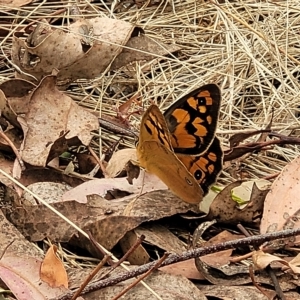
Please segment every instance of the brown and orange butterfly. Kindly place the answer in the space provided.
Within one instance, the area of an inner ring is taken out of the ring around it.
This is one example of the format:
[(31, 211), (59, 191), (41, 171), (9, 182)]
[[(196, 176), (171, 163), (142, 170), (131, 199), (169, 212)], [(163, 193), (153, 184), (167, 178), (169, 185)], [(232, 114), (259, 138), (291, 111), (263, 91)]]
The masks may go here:
[(168, 108), (163, 115), (156, 105), (151, 105), (147, 110), (143, 116), (140, 129), (139, 142), (137, 146), (137, 155), (140, 166), (159, 177), (170, 189), (176, 195), (186, 202), (191, 203), (199, 203), (207, 192), (209, 188), (215, 181), (222, 168), (223, 153), (218, 139), (215, 135), (218, 120), (221, 101), (220, 89), (214, 84), (208, 84), (197, 89), (185, 96), (181, 98)]

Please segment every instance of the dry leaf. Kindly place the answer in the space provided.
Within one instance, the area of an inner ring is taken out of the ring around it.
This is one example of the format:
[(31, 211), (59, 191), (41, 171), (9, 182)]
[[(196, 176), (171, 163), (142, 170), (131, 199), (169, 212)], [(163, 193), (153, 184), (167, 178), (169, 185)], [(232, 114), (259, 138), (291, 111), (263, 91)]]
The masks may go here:
[[(111, 214), (110, 215), (103, 217), (98, 221), (93, 223), (90, 221), (84, 229), (91, 231), (93, 236), (103, 245), (110, 249), (124, 236), (126, 232), (135, 228), (142, 223), (156, 220), (176, 214), (191, 211), (199, 213), (198, 207), (196, 206), (185, 203), (181, 203), (179, 198), (175, 196), (170, 192), (166, 191), (155, 191), (143, 195), (137, 198), (135, 196), (130, 202), (126, 201), (126, 206), (122, 208), (122, 213), (117, 216), (113, 215), (115, 210), (112, 205), (110, 211), (107, 212)], [(124, 198), (120, 201), (109, 201), (109, 203), (117, 205), (120, 209)]]
[(166, 252), (181, 253), (186, 250), (186, 248), (183, 242), (169, 230), (165, 227), (157, 224), (146, 224), (144, 225), (139, 227), (135, 229), (135, 232), (139, 235), (137, 236), (145, 235), (145, 241), (166, 251)]
[(207, 218), (213, 219), (215, 218), (221, 222), (231, 224), (240, 222), (251, 223), (251, 224), (259, 222), (263, 207), (265, 197), (269, 190), (259, 190), (254, 182), (250, 198), (246, 206), (241, 209), (238, 207), (239, 197), (234, 197), (232, 190), (242, 184), (242, 181), (237, 181), (230, 184), (223, 189), (215, 198), (211, 205), (209, 214)]
[(123, 50), (114, 61), (111, 67), (111, 70), (119, 69), (121, 67), (130, 65), (130, 63), (137, 61), (148, 61), (159, 58), (161, 61), (163, 56), (180, 50), (180, 47), (174, 44), (168, 45), (160, 41), (156, 41), (152, 38), (150, 38), (143, 34), (141, 34), (138, 36), (132, 37), (127, 43), (125, 48)]
[[(7, 160), (0, 152), (0, 160), (1, 170), (5, 172), (10, 175), (12, 175), (13, 163), (11, 160)], [(0, 182), (4, 184), (6, 186), (11, 186), (13, 185), (11, 181), (4, 175), (1, 172), (0, 177)]]
[[(173, 233), (163, 226), (152, 224), (147, 224), (138, 227), (131, 232), (129, 232), (120, 240), (120, 244), (122, 249), (124, 253), (132, 246), (141, 235), (145, 235), (145, 242), (160, 248), (168, 252), (178, 253), (182, 253), (185, 249), (183, 242), (180, 241), (178, 237), (173, 234)], [(148, 262), (150, 258), (148, 254), (141, 244), (129, 257), (128, 259), (131, 264), (135, 264), (140, 265)]]
[(188, 259), (190, 260), (183, 261), (159, 268), (159, 270), (160, 270), (167, 273), (175, 275), (181, 275), (189, 279), (201, 280), (205, 280), (205, 278), (196, 268), (194, 259)]
[(68, 176), (58, 171), (53, 169), (31, 168), (27, 168), (26, 170), (22, 172), (22, 176), (20, 180), (19, 180), (23, 185), (27, 186), (34, 183), (39, 182), (47, 182), (45, 181), (51, 182), (60, 182), (67, 185), (74, 187), (79, 185), (79, 184), (83, 183), (83, 180), (79, 178), (73, 177), (69, 175)]
[(38, 300), (45, 300), (50, 298), (55, 298), (69, 291), (63, 287), (57, 288), (51, 288), (48, 284), (41, 281), (39, 273), (41, 265), (41, 262), (34, 258), (26, 258), (10, 254), (4, 256), (0, 261), (0, 277), (3, 281), (17, 298), (19, 300), (27, 300), (31, 299)]
[[(191, 281), (184, 277), (179, 275), (172, 275), (165, 272), (158, 271), (154, 271), (144, 280), (162, 299), (167, 300), (171, 300), (175, 299), (182, 300), (207, 300), (207, 299), (200, 289), (194, 285)], [(121, 282), (116, 285), (110, 287), (104, 288), (97, 292), (91, 294), (89, 295), (95, 297), (92, 299), (100, 299), (100, 291), (102, 299), (111, 299), (129, 285), (134, 279), (132, 279), (125, 282)], [(146, 289), (140, 284), (131, 289), (127, 292), (123, 298), (126, 299), (154, 299), (153, 295), (150, 291)]]
[(113, 153), (113, 154), (107, 165), (106, 170), (107, 174), (112, 178), (115, 177), (123, 171), (128, 161), (137, 161), (136, 150), (137, 149), (123, 149)]
[(236, 187), (231, 190), (231, 194), (233, 199), (241, 209), (245, 207), (249, 202), (253, 200), (253, 190), (256, 186), (259, 190), (269, 191), (269, 189), (271, 185), (270, 181), (264, 180), (265, 179), (260, 179), (258, 180), (253, 180), (242, 182), (241, 185), (240, 185)]
[[(39, 241), (47, 237), (55, 242), (68, 242), (76, 231), (76, 230), (54, 213), (42, 204), (32, 206), (24, 205), (21, 207), (16, 207), (13, 211), (7, 212), (7, 218), (22, 232), (24, 236), (32, 241)], [(75, 201), (68, 201), (57, 203), (53, 203), (52, 206), (69, 219), (77, 224), (77, 226), (82, 227), (87, 223), (97, 220), (97, 218), (103, 216), (108, 208), (106, 205), (108, 201), (103, 201), (104, 203), (97, 199), (99, 206), (88, 203), (82, 204)], [(119, 211), (116, 208), (115, 211)]]
[[(91, 171), (95, 177), (101, 177), (102, 173), (101, 170), (99, 170), (100, 167), (97, 161), (91, 154), (85, 153), (74, 153), (77, 159), (79, 172), (81, 174), (89, 174)], [(98, 169), (97, 171), (95, 170)], [(96, 173), (93, 172), (95, 171)]]
[[(88, 196), (88, 203), (79, 203), (76, 201), (66, 201), (59, 203), (53, 203), (52, 206), (69, 219), (74, 222), (81, 228), (85, 228), (93, 232), (95, 236), (102, 237), (98, 241), (102, 244), (111, 247), (120, 240), (127, 231), (131, 230), (141, 224), (142, 222), (151, 221), (171, 216), (178, 213), (185, 213), (192, 210), (195, 214), (200, 212), (195, 205), (189, 205), (167, 191), (156, 191), (140, 196), (137, 200), (135, 196), (114, 200), (106, 200), (96, 195)], [(54, 241), (68, 242), (77, 231), (67, 223), (43, 205), (16, 207), (13, 211), (7, 212), (7, 218), (22, 232), (24, 236), (32, 241), (39, 241), (46, 237)], [(125, 213), (128, 206), (130, 206), (127, 216)]]
[[(5, 134), (10, 140), (14, 145), (17, 149), (19, 149), (22, 142), (22, 139), (19, 130), (15, 129), (16, 128), (12, 128), (10, 129), (9, 129), (4, 132)], [(0, 138), (0, 151), (3, 151), (12, 153), (12, 150), (10, 146), (7, 142), (6, 140), (1, 137)]]
[[(210, 299), (214, 299), (231, 300), (235, 299), (252, 300), (271, 300), (275, 299), (276, 294), (274, 291), (263, 288), (264, 292), (270, 297), (267, 297), (259, 290), (255, 287), (245, 286), (234, 286), (233, 283), (229, 286), (223, 285), (215, 285), (201, 286), (201, 289), (206, 296)], [(294, 299), (289, 299), (292, 300)]]
[[(232, 249), (222, 251), (206, 255), (201, 257), (195, 258), (195, 264), (199, 272), (210, 282), (214, 284), (226, 284), (224, 285), (232, 284), (236, 284), (240, 285), (249, 282), (249, 270), (247, 266), (239, 265), (235, 264), (229, 264), (229, 260), (232, 253)], [(202, 236), (206, 229), (215, 222), (204, 222), (198, 226), (194, 233), (193, 238), (193, 247), (209, 246), (223, 242), (240, 238), (240, 236), (231, 234), (230, 232), (225, 231), (212, 238), (210, 241), (206, 242), (203, 241)]]
[[(266, 197), (264, 205), (263, 217), (260, 226), (260, 232), (263, 234), (267, 232), (273, 232), (286, 229), (300, 228), (299, 214), (300, 208), (300, 157), (298, 157), (285, 166), (280, 175), (274, 181), (269, 192)], [(287, 239), (292, 243), (299, 243), (300, 237), (294, 237)]]
[(57, 248), (54, 244), (48, 250), (43, 261), (41, 265), (40, 274), (40, 276), (41, 280), (47, 283), (52, 287), (58, 287), (63, 286), (68, 289), (68, 279), (66, 271), (63, 264), (61, 260), (56, 256)]
[[(40, 81), (43, 76), (51, 74), (53, 69), (59, 70), (57, 75), (59, 80), (75, 80), (80, 78), (89, 79), (94, 78), (106, 70), (109, 65), (122, 50), (122, 45), (126, 44), (134, 28), (132, 24), (124, 21), (110, 18), (103, 18), (98, 17), (86, 20), (81, 19), (72, 24), (67, 28), (50, 29), (46, 36), (41, 31), (40, 35), (41, 39), (36, 46), (32, 46), (23, 39), (22, 33), (15, 34), (13, 38), (12, 53), (12, 60), (21, 70), (34, 76)], [(20, 73), (19, 76), (26, 79), (28, 77)], [(19, 55), (21, 49), (25, 50), (22, 56)]]
[(27, 112), (29, 108), (28, 103), (30, 99), (31, 95), (30, 94), (35, 87), (37, 86), (32, 83), (32, 82), (21, 79), (10, 79), (0, 84), (0, 89), (3, 91), (9, 102), (9, 104), (13, 111), (16, 115), (23, 114)]
[[(72, 187), (62, 183), (54, 182), (48, 182), (42, 181), (44, 182), (37, 182), (27, 186), (28, 189), (48, 203), (50, 203), (61, 202), (61, 198), (65, 192), (66, 192), (71, 189), (72, 189)], [(29, 201), (34, 205), (36, 205), (36, 201), (34, 197), (32, 195), (25, 191), (23, 195), (23, 198)]]
[(254, 252), (252, 256), (254, 265), (255, 265), (257, 269), (261, 270), (266, 268), (266, 267), (272, 263), (277, 262), (291, 269), (291, 271), (295, 274), (300, 274), (299, 259), (300, 255), (298, 254), (292, 261), (288, 262), (285, 260), (274, 255), (272, 255), (268, 253), (263, 252), (262, 250), (259, 250)]
[[(81, 203), (86, 203), (87, 199), (87, 195), (97, 194), (102, 197), (106, 197), (108, 191), (118, 190), (126, 192), (130, 194), (140, 195), (142, 193), (146, 193), (155, 190), (162, 190), (167, 189), (167, 186), (160, 181), (157, 177), (147, 172), (141, 171), (140, 175), (137, 179), (133, 179), (133, 184), (129, 184), (126, 178), (119, 178), (97, 179), (88, 181), (67, 192), (63, 196), (63, 200), (75, 200)], [(130, 195), (129, 198), (133, 198), (133, 195)]]
[[(135, 228), (143, 222), (147, 221), (148, 218), (137, 216), (110, 215), (105, 216), (93, 223), (89, 222), (86, 226), (82, 228), (85, 232), (89, 231), (96, 240), (103, 246), (107, 249), (110, 250), (123, 238), (125, 234)], [(86, 248), (90, 252), (97, 257), (99, 257), (98, 250), (94, 251), (94, 245), (90, 244), (86, 238), (82, 237), (79, 242), (79, 246)]]
[(24, 133), (24, 137), (23, 148), (21, 154), (24, 161), (35, 166), (46, 166), (47, 162), (64, 151), (67, 147), (66, 140), (77, 138), (85, 145), (89, 144), (92, 138), (91, 131), (95, 130), (99, 127), (97, 118), (95, 116), (73, 102), (72, 99), (57, 89), (55, 85), (56, 76), (46, 76), (32, 94), (29, 104), (29, 110), (26, 114), (25, 119), (26, 123), (21, 123)]
[(135, 95), (131, 97), (117, 108), (117, 117), (122, 120), (126, 122), (130, 115), (130, 113), (129, 111), (133, 104), (133, 103), (137, 103), (139, 101), (137, 100), (140, 96), (140, 93), (136, 93)]
[[(230, 263), (231, 256), (233, 251), (232, 249), (228, 249), (228, 250), (221, 251), (214, 253), (206, 255), (200, 257), (201, 260), (211, 267), (220, 268), (218, 267), (222, 266), (226, 265)], [(201, 245), (202, 246), (211, 246), (217, 244), (226, 242), (241, 238), (244, 236), (240, 235), (233, 234), (226, 230), (225, 230), (215, 236), (208, 241)]]
[(17, 128), (20, 128), (20, 125), (18, 121), (17, 120), (17, 116), (15, 112), (12, 109), (4, 92), (0, 89), (0, 115), (1, 115), (14, 126)]
[[(35, 245), (34, 245), (24, 238), (24, 236), (14, 227), (12, 223), (8, 221), (2, 211), (4, 208), (0, 211), (0, 227), (6, 229), (0, 231), (0, 238), (1, 242), (0, 247), (0, 253), (8, 252), (9, 253), (13, 252), (15, 255), (19, 255), (23, 257), (29, 257), (42, 258), (41, 252), (37, 249)], [(7, 197), (10, 197), (10, 192), (6, 192)], [(10, 245), (7, 249), (5, 248)], [(7, 199), (3, 200), (6, 201)]]
[[(149, 255), (141, 243), (127, 258), (131, 265), (142, 265), (148, 263), (150, 259)], [(122, 250), (124, 254), (134, 245), (135, 245), (139, 236), (139, 234), (138, 236), (134, 230), (126, 233), (119, 243)]]

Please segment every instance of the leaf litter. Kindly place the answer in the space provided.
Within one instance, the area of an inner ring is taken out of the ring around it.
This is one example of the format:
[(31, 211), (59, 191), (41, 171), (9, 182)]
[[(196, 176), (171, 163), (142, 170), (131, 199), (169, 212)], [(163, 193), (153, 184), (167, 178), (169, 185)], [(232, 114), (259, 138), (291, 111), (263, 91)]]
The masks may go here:
[[(198, 224), (215, 218), (219, 222), (208, 228), (200, 227), (201, 237), (215, 245), (235, 240), (239, 233), (250, 234), (236, 224), (241, 223), (248, 226), (251, 234), (275, 232), (298, 228), (298, 146), (299, 122), (297, 97), (299, 90), (298, 61), (292, 49), (299, 47), (294, 22), (299, 14), (294, 1), (290, 0), (286, 4), (225, 1), (219, 4), (183, 1), (179, 3), (149, 3), (140, 10), (140, 2), (123, 7), (109, 3), (78, 4), (79, 16), (63, 4), (40, 5), (35, 2), (17, 9), (26, 2), (1, 3), (2, 27), (7, 29), (1, 32), (1, 45), (0, 124), (6, 139), (0, 139), (0, 194), (2, 239), (1, 277), (17, 299), (41, 299), (62, 297), (68, 290), (35, 284), (41, 280), (40, 266), (47, 249), (53, 250), (46, 242), (46, 237), (59, 245), (58, 255), (64, 258), (63, 264), (54, 253), (50, 265), (65, 266), (70, 283), (83, 274), (82, 266), (89, 260), (82, 252), (102, 259), (105, 251), (82, 235), (79, 231), (37, 200), (29, 198), (16, 183), (11, 182), (5, 174), (13, 175), (40, 198), (48, 201), (59, 212), (92, 236), (98, 242), (112, 252), (113, 259), (124, 257), (134, 266), (162, 257), (165, 251), (180, 254), (191, 247), (190, 238)], [(213, 190), (218, 192), (207, 201), (206, 215), (200, 214), (203, 210), (180, 201), (153, 175), (137, 171), (127, 162), (136, 163), (133, 138), (138, 130), (140, 112), (154, 101), (163, 109), (190, 90), (211, 81), (221, 86), (223, 100), (218, 132), (224, 147), (231, 145), (225, 152), (224, 170)], [(166, 271), (153, 271), (143, 284), (133, 287), (125, 296), (134, 299), (145, 297), (171, 299), (205, 299), (210, 296), (250, 299), (273, 299), (275, 295), (272, 285), (278, 285), (287, 297), (292, 297), (300, 283), (290, 272), (298, 273), (298, 237), (294, 237), (267, 244), (253, 253), (244, 247), (213, 254), (196, 260), (197, 269), (187, 272), (195, 260), (184, 260)], [(132, 280), (83, 295), (85, 299), (100, 296), (111, 299), (128, 286)], [(116, 125), (122, 128), (116, 135), (112, 126), (99, 127), (99, 116), (124, 120)], [(186, 279), (204, 278), (215, 285), (194, 285)], [(255, 283), (244, 263), (254, 264), (262, 270), (255, 272)], [(277, 276), (277, 283), (272, 283), (264, 270), (268, 265)], [(21, 24), (10, 22), (22, 10)], [(88, 147), (92, 147), (100, 158), (93, 159)], [(20, 264), (22, 270), (9, 266), (10, 261)], [(266, 178), (268, 183), (262, 188), (256, 184)], [(252, 283), (265, 286), (263, 291), (252, 287)], [(58, 279), (58, 271), (50, 271), (54, 281)], [(104, 274), (112, 267), (106, 266), (99, 273)], [(118, 275), (121, 270), (117, 267), (111, 271)], [(16, 146), (13, 151), (7, 138)], [(279, 262), (285, 266), (278, 267), (274, 262)], [(4, 5), (14, 5), (14, 10)], [(135, 244), (144, 236), (140, 245)], [(151, 285), (150, 293), (145, 287)]]

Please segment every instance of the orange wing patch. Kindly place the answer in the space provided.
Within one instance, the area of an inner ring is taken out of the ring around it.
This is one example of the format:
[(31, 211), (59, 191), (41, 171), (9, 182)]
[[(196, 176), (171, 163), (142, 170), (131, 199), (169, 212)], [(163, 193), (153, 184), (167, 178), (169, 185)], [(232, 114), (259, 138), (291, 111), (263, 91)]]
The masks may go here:
[(197, 98), (204, 98), (205, 100), (205, 104), (206, 106), (210, 106), (213, 105), (213, 101), (214, 102), (210, 92), (209, 90), (204, 90), (200, 92), (197, 96)]
[(192, 96), (193, 97), (189, 97), (187, 100), (188, 105), (192, 108), (196, 110), (197, 110), (198, 102), (196, 98)]
[(171, 135), (171, 142), (175, 153), (181, 153), (187, 155), (199, 155), (205, 152), (212, 142), (214, 138), (218, 120), (221, 100), (220, 90), (215, 84), (208, 84), (190, 93), (177, 101), (165, 111), (164, 116)]
[(203, 190), (205, 196), (208, 192), (209, 188), (215, 181), (222, 169), (223, 163), (223, 152), (219, 140), (215, 137), (207, 152), (206, 152), (199, 156), (190, 156), (186, 155), (178, 154), (177, 155), (179, 159), (186, 167), (194, 177)]

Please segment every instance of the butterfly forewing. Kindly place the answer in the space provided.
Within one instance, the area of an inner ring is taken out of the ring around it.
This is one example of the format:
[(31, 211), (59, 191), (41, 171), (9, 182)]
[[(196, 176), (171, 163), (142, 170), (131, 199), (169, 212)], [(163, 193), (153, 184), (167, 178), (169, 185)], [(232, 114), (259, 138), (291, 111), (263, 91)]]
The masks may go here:
[(216, 136), (213, 141), (209, 147), (206, 152), (199, 156), (190, 156), (178, 154), (179, 161), (180, 160), (194, 177), (203, 190), (205, 196), (208, 192), (209, 188), (215, 181), (222, 169), (223, 161), (223, 152), (219, 140)]
[(137, 154), (140, 165), (144, 167), (149, 172), (155, 175), (167, 185), (172, 192), (184, 201), (188, 203), (195, 204), (199, 203), (203, 197), (203, 191), (193, 176), (188, 172), (186, 168), (173, 152), (157, 141), (151, 140), (153, 141), (145, 141), (139, 144)]
[(175, 152), (187, 155), (198, 155), (204, 152), (210, 145), (214, 139), (219, 113), (221, 101), (221, 94), (218, 86), (214, 84), (208, 84), (197, 89), (182, 98), (178, 100), (165, 111), (164, 116), (171, 135), (171, 142)]
[(182, 162), (178, 159), (173, 150), (171, 143), (170, 134), (164, 118), (157, 106), (151, 105), (147, 110), (144, 115), (141, 122), (139, 141), (137, 145), (137, 157), (141, 166), (151, 173), (154, 174), (162, 180), (170, 189), (170, 190), (184, 201), (190, 203), (199, 203), (203, 197), (203, 192), (194, 177), (186, 168)]
[(154, 140), (159, 142), (163, 145), (169, 149), (173, 149), (171, 142), (171, 136), (164, 117), (159, 109), (156, 105), (151, 105), (144, 114), (141, 123), (140, 134), (139, 139), (139, 143), (146, 141)]

